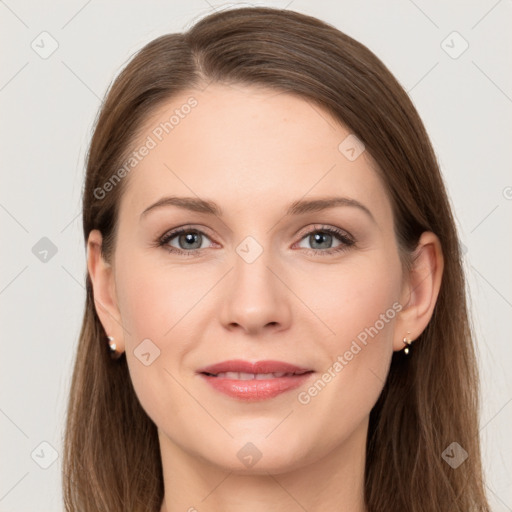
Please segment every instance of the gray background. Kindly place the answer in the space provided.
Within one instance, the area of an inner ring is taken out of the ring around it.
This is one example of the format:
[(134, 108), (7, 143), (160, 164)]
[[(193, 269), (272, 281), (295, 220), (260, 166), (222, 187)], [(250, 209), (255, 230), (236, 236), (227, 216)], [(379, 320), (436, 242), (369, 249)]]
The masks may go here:
[[(59, 455), (74, 352), (81, 323), (84, 299), (85, 251), (81, 231), (80, 205), (85, 158), (94, 118), (107, 87), (134, 52), (161, 34), (186, 30), (193, 22), (216, 9), (247, 2), (223, 3), (203, 0), (162, 2), (78, 0), (55, 2), (0, 0), (1, 37), (0, 101), (2, 109), (0, 215), (2, 242), (0, 266), (0, 299), (2, 330), (0, 369), (0, 427), (1, 431), (0, 506), (1, 512), (62, 510)], [(427, 127), (442, 168), (464, 246), (482, 377), (481, 439), (490, 500), (495, 512), (512, 511), (512, 475), (510, 427), (512, 423), (511, 341), (512, 295), (512, 181), (510, 147), (512, 140), (512, 80), (510, 62), (512, 43), (512, 0), (453, 1), (399, 0), (387, 3), (367, 0), (315, 1), (287, 0), (249, 4), (288, 8), (321, 18), (368, 46), (388, 66), (409, 93)], [(47, 57), (54, 44), (59, 47)]]

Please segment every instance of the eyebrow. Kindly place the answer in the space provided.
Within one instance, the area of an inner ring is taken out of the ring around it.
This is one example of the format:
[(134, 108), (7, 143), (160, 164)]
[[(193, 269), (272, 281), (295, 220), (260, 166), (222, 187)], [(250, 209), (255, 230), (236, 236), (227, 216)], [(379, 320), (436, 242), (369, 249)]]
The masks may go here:
[[(358, 208), (364, 212), (375, 222), (375, 218), (369, 209), (357, 200), (350, 198), (333, 196), (304, 200), (298, 200), (290, 204), (286, 212), (285, 216), (306, 214), (305, 213), (317, 212), (336, 207), (345, 206)], [(150, 211), (164, 207), (173, 206), (185, 209), (190, 211), (223, 217), (223, 211), (215, 202), (194, 197), (186, 197), (168, 196), (160, 199), (145, 209), (140, 216), (141, 219), (147, 215)]]

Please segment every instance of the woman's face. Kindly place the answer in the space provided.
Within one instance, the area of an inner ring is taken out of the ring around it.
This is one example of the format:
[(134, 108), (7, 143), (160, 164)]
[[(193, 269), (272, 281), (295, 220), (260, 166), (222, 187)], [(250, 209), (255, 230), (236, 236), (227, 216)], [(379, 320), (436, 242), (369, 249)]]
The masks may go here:
[[(279, 472), (313, 462), (366, 432), (368, 416), (383, 387), (393, 350), (401, 349), (405, 326), (400, 324), (403, 293), (401, 264), (393, 228), (391, 204), (368, 155), (353, 136), (322, 109), (300, 97), (261, 88), (212, 84), (203, 91), (193, 90), (173, 98), (147, 121), (136, 145), (137, 163), (124, 178), (128, 185), (121, 202), (112, 277), (121, 328), (112, 322), (119, 348), (125, 350), (131, 378), (140, 403), (159, 429), (160, 441), (172, 451), (185, 453), (226, 469)], [(230, 360), (283, 362), (311, 371), (304, 376), (275, 377), (262, 375), (255, 381), (242, 380), (253, 375), (226, 374), (209, 378), (199, 372), (206, 367)], [(190, 199), (194, 209), (170, 203), (151, 208), (155, 203), (170, 197)], [(313, 201), (340, 198), (337, 204), (324, 208)], [(159, 240), (177, 228), (186, 230), (159, 245)], [(217, 215), (209, 212), (202, 202), (216, 205)]]

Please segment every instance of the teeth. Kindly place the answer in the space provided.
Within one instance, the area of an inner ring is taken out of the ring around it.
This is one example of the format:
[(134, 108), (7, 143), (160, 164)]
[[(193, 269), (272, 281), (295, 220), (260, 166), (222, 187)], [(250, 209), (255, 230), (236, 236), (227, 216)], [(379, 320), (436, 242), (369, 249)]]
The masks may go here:
[(240, 380), (251, 380), (255, 377), (254, 376), (253, 374), (240, 372), (241, 373), (233, 372), (227, 372), (227, 378), (235, 379)]
[(216, 377), (231, 379), (236, 380), (251, 380), (255, 379), (258, 380), (262, 380), (294, 375), (295, 374), (283, 372), (265, 373), (259, 373), (257, 374), (241, 372), (221, 372), (216, 375)]
[(254, 378), (257, 380), (271, 379), (274, 378), (281, 377), (286, 374), (283, 372), (276, 372), (276, 373), (256, 374)]

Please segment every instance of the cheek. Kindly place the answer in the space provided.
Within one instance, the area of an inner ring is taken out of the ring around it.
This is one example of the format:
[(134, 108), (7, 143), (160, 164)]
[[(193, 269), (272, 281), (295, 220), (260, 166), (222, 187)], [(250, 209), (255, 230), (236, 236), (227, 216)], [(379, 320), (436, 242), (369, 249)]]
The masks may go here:
[(150, 264), (141, 257), (127, 262), (121, 262), (118, 278), (118, 301), (123, 323), (128, 331), (127, 340), (127, 348), (134, 349), (144, 338), (151, 338), (160, 348), (164, 348), (169, 339), (173, 337), (173, 332), (179, 331), (179, 322), (192, 312), (194, 306), (211, 285), (207, 283), (201, 284), (201, 280), (196, 280), (191, 266), (183, 270), (163, 266), (159, 267)]
[(323, 285), (324, 295), (315, 294), (322, 312), (320, 316), (333, 332), (323, 338), (322, 349), (328, 357), (319, 379), (299, 397), (299, 402), (309, 409), (310, 417), (322, 417), (322, 411), (328, 410), (332, 421), (328, 426), (333, 436), (348, 435), (370, 412), (384, 386), (392, 355), (395, 319), (402, 306), (398, 302), (400, 295), (401, 267), (398, 258), (386, 257), (375, 254), (358, 260), (356, 264), (346, 266), (342, 271), (338, 270), (327, 278), (321, 279), (319, 285)]
[(372, 339), (377, 337), (373, 328), (376, 326), (382, 338), (391, 333), (397, 311), (400, 307), (397, 302), (400, 298), (401, 268), (398, 256), (392, 253), (387, 255), (375, 252), (352, 260), (324, 274), (317, 274), (314, 281), (315, 287), (308, 286), (309, 292), (304, 288), (303, 296), (308, 293), (314, 310), (330, 330), (330, 334), (326, 331), (331, 344), (341, 348), (361, 334), (360, 340), (364, 341), (364, 334), (371, 330), (373, 334)]
[(174, 270), (165, 271), (135, 257), (127, 261), (119, 260), (116, 281), (117, 297), (123, 327), (127, 362), (134, 389), (142, 406), (154, 422), (158, 424), (162, 421), (158, 416), (164, 414), (169, 408), (163, 397), (173, 396), (173, 415), (177, 412), (187, 400), (173, 376), (178, 377), (175, 371), (187, 350), (187, 340), (180, 329), (185, 323), (187, 315), (200, 296), (200, 290), (195, 289), (185, 273)]
[[(161, 424), (169, 411), (177, 412), (190, 405), (190, 396), (180, 385), (185, 360), (188, 354), (196, 349), (204, 330), (204, 323), (212, 317), (204, 314), (205, 305), (214, 297), (214, 287), (220, 276), (205, 268), (202, 275), (194, 265), (168, 264), (165, 260), (165, 252), (162, 248), (162, 256), (155, 265), (155, 259), (140, 251), (118, 251), (116, 282), (117, 297), (124, 333), (126, 356), (132, 382), (141, 405), (156, 424)], [(127, 258), (122, 254), (131, 254)]]

